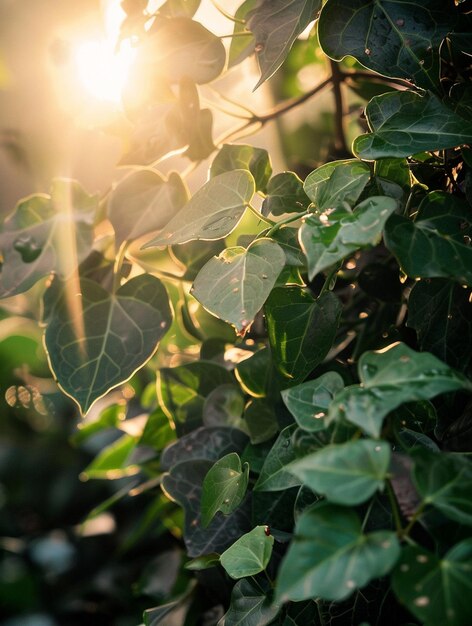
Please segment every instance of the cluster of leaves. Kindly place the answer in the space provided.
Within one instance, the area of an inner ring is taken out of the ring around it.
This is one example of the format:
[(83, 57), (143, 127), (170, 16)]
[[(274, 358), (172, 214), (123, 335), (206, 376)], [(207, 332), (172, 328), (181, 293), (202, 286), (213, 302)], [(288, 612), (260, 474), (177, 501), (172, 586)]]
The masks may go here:
[[(353, 156), (321, 165), (302, 180), (295, 171), (273, 174), (268, 152), (248, 145), (224, 144), (212, 158), (208, 181), (190, 197), (180, 174), (163, 175), (148, 165), (179, 148), (190, 160), (201, 161), (215, 152), (211, 110), (200, 108), (198, 86), (216, 79), (226, 66), (226, 52), (221, 40), (192, 18), (200, 2), (168, 0), (159, 10), (150, 29), (143, 2), (124, 2), (128, 14), (123, 33), (139, 38), (137, 64), (123, 101), (135, 128), (131, 149), (121, 163), (137, 165), (102, 203), (70, 181), (55, 181), (49, 195), (35, 195), (21, 202), (0, 233), (2, 297), (20, 294), (53, 273), (44, 293), (42, 318), (50, 366), (60, 387), (87, 413), (105, 393), (131, 379), (146, 363), (157, 371), (157, 384), (146, 387), (140, 399), (143, 416), (87, 468), (89, 477), (125, 476), (138, 465), (153, 487), (160, 482), (165, 494), (185, 511), (181, 531), (195, 580), (164, 604), (145, 612), (145, 623), (218, 623), (227, 626), (386, 623), (394, 612), (397, 623), (466, 626), (472, 619), (468, 596), (472, 557), (470, 490), (472, 486), (470, 381), (472, 256), (472, 115), (470, 73), (470, 18), (468, 2), (372, 0), (247, 0), (238, 8), (228, 62), (232, 67), (254, 52), (259, 62), (262, 83), (280, 67), (299, 34), (312, 22), (332, 75), (311, 93), (333, 86), (339, 132), (343, 126), (342, 89), (360, 78), (380, 91), (365, 107), (368, 131), (354, 139)], [(244, 129), (266, 123), (298, 104), (292, 101), (264, 116), (249, 116)], [(115, 237), (94, 238), (95, 226), (108, 219)], [(117, 424), (107, 412), (89, 427), (91, 432)], [(196, 585), (207, 586), (213, 593), (202, 608)]]

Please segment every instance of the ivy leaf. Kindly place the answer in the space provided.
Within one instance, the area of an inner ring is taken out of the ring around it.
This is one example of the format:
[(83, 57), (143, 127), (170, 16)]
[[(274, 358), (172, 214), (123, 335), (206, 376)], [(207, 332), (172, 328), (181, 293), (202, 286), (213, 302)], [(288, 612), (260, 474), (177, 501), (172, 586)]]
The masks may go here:
[(237, 579), (249, 576), (253, 576), (266, 569), (271, 556), (274, 541), (274, 537), (267, 533), (267, 526), (256, 526), (255, 528), (241, 537), (226, 550), (220, 557), (220, 562), (230, 577)]
[(231, 452), (241, 453), (249, 441), (247, 435), (238, 429), (226, 427), (200, 427), (185, 435), (166, 448), (161, 456), (160, 463), (162, 469), (167, 470), (180, 462), (194, 460), (205, 460), (214, 462)]
[(437, 97), (430, 93), (422, 95), (407, 90), (389, 93), (373, 98), (366, 107), (366, 114), (371, 133), (357, 137), (353, 146), (354, 152), (362, 159), (372, 160), (387, 157), (405, 157), (424, 151), (433, 151), (450, 148), (472, 141), (472, 122), (461, 117), (440, 101)]
[(278, 244), (269, 239), (258, 239), (246, 249), (238, 246), (224, 250), (219, 256), (211, 259), (200, 271), (193, 285), (192, 294), (205, 308), (218, 317), (234, 325), (239, 334), (243, 334), (265, 302), (275, 284), (277, 278), (285, 264), (285, 254)]
[(42, 194), (32, 195), (20, 201), (11, 215), (5, 219), (0, 237), (0, 298), (10, 297), (28, 290), (40, 279), (55, 271), (62, 279), (70, 276), (91, 251), (93, 240), (93, 228), (96, 211), (98, 207), (98, 197), (88, 195), (76, 181), (57, 179), (51, 185), (50, 195)]
[(328, 420), (346, 419), (361, 428), (366, 433), (375, 437), (379, 437), (384, 417), (391, 411), (406, 402), (429, 399), (448, 391), (465, 390), (472, 392), (472, 383), (460, 374), (429, 353), (417, 353), (402, 343), (397, 343), (379, 352), (364, 352), (359, 361), (358, 370), (361, 384), (349, 386), (336, 395), (329, 409)]
[(82, 472), (81, 477), (85, 479), (120, 479), (127, 476), (136, 475), (139, 471), (139, 466), (131, 463), (128, 460), (136, 446), (136, 438), (128, 434), (124, 434), (116, 440), (102, 449), (89, 465)]
[(316, 169), (307, 176), (304, 185), (305, 192), (318, 210), (322, 211), (326, 209), (344, 208), (346, 203), (350, 206), (354, 206), (370, 178), (370, 169), (366, 164), (356, 159), (330, 162)]
[(233, 375), (223, 367), (211, 362), (201, 361), (196, 361), (173, 368), (162, 368), (158, 370), (157, 379), (157, 387), (161, 406), (176, 429), (178, 435), (181, 436), (202, 425), (202, 418), (205, 399), (214, 389), (223, 384), (230, 384), (234, 382)]
[(179, 174), (172, 172), (167, 179), (154, 170), (142, 168), (128, 175), (113, 191), (110, 197), (108, 209), (109, 218), (114, 228), (117, 246), (125, 240), (132, 240), (151, 232), (163, 228), (186, 203), (188, 199), (188, 193), (186, 187)]
[(206, 397), (203, 408), (203, 421), (206, 426), (226, 426), (238, 428), (244, 430), (242, 419), (245, 403), (245, 399), (240, 387), (234, 384), (225, 384), (216, 388)]
[(439, 45), (455, 23), (456, 10), (452, 0), (425, 0), (405, 3), (401, 0), (329, 0), (324, 7), (319, 20), (319, 35), (321, 47), (328, 56), (339, 61), (348, 55), (354, 56), (364, 66), (385, 76), (413, 79), (416, 84), (425, 89), (437, 89), (439, 81)]
[(472, 248), (469, 243), (472, 232), (472, 221), (470, 210), (465, 202), (449, 194), (438, 192), (431, 192), (421, 203), (415, 221), (399, 215), (392, 216), (387, 223), (384, 236), (386, 245), (397, 257), (402, 268), (408, 276), (425, 278), (442, 277), (452, 278), (461, 283), (472, 285)]
[[(235, 21), (234, 29), (229, 51), (228, 64), (228, 69), (238, 64), (254, 52), (255, 44), (255, 40), (252, 34), (246, 29), (246, 18), (250, 11), (254, 9), (259, 0), (245, 0), (236, 11), (234, 16), (237, 21)], [(240, 33), (248, 33), (244, 38)]]
[(413, 476), (417, 488), (425, 503), (437, 508), (447, 517), (454, 520), (460, 524), (472, 525), (472, 504), (470, 496), (472, 489), (472, 462), (464, 456), (430, 452), (426, 450), (420, 450), (413, 454), (415, 463)]
[(276, 414), (272, 403), (263, 398), (254, 398), (247, 404), (244, 415), (246, 426), (249, 433), (251, 444), (257, 444), (262, 443), (272, 438), (279, 430), (279, 426)]
[(176, 244), (199, 239), (208, 240), (219, 239), (226, 236), (234, 229), (241, 218), (255, 191), (255, 183), (252, 174), (245, 170), (235, 170), (230, 172), (226, 172), (211, 179), (197, 191), (191, 199), (167, 225), (163, 233), (146, 244), (143, 248)]
[(285, 467), (296, 459), (292, 446), (291, 437), (297, 425), (290, 425), (281, 432), (268, 454), (262, 468), (258, 479), (254, 487), (254, 491), (276, 491), (285, 490), (300, 484), (299, 480), (292, 475)]
[(314, 299), (307, 290), (297, 287), (277, 288), (272, 291), (265, 308), (269, 339), (273, 355), (277, 366), (284, 375), (297, 381), (302, 381), (324, 358), (331, 347), (335, 337), (342, 309), (340, 302), (332, 292), (325, 292), (319, 298)]
[(255, 182), (256, 190), (265, 191), (272, 172), (270, 160), (267, 150), (243, 144), (224, 144), (213, 161), (210, 168), (210, 177), (213, 178), (223, 173), (239, 169), (247, 170), (253, 175)]
[(252, 13), (248, 15), (247, 28), (254, 34), (256, 41), (255, 50), (261, 71), (261, 76), (254, 89), (256, 89), (265, 81), (273, 75), (283, 62), (288, 54), (295, 40), (315, 18), (317, 13), (321, 7), (321, 0), (261, 0)]
[(169, 473), (164, 475), (162, 482), (162, 487), (166, 495), (183, 507), (185, 513), (184, 538), (188, 556), (192, 558), (215, 552), (220, 554), (238, 538), (250, 528), (250, 501), (246, 500), (241, 506), (229, 515), (216, 515), (207, 528), (202, 527), (200, 505), (204, 478), (213, 465), (210, 461), (200, 460), (193, 460), (179, 463), (172, 468)]
[(415, 546), (408, 546), (403, 549), (399, 562), (393, 574), (392, 583), (394, 591), (399, 599), (411, 612), (415, 617), (428, 626), (442, 626), (446, 624), (453, 626), (465, 626), (472, 622), (472, 606), (470, 602), (470, 595), (472, 591), (472, 579), (471, 575), (472, 567), (472, 539), (468, 539), (457, 544), (441, 559), (434, 554), (422, 548)]
[(321, 495), (325, 495), (328, 500), (334, 503), (349, 506), (360, 504), (369, 498), (378, 490), (383, 488), (390, 461), (390, 446), (387, 442), (368, 439), (356, 440), (344, 444), (327, 446), (291, 463), (286, 470), (294, 475), (306, 486)]
[(266, 397), (270, 382), (272, 366), (271, 352), (268, 348), (264, 347), (255, 352), (251, 357), (240, 362), (235, 369), (235, 374), (245, 393), (257, 398), (261, 398)]
[(352, 213), (345, 209), (332, 210), (328, 209), (318, 215), (313, 215), (306, 219), (299, 232), (301, 246), (307, 258), (308, 272), (311, 281), (316, 275), (337, 263), (360, 248), (376, 244), (380, 239), (386, 221), (398, 206), (395, 199), (384, 196), (378, 196), (369, 198), (360, 203)]
[(266, 626), (271, 623), (280, 610), (280, 606), (273, 603), (272, 592), (267, 591), (253, 579), (244, 579), (237, 582), (232, 591), (230, 607), (222, 619), (218, 622), (218, 626)]
[(283, 172), (272, 177), (267, 186), (267, 195), (263, 202), (262, 209), (262, 214), (266, 216), (270, 214), (277, 216), (287, 213), (300, 212), (307, 208), (310, 204), (310, 200), (304, 190), (303, 183), (299, 177), (293, 172)]
[(80, 280), (80, 294), (75, 286), (67, 282), (45, 293), (45, 307), (49, 312), (45, 334), (45, 342), (51, 367), (61, 389), (77, 402), (84, 415), (97, 400), (110, 390), (126, 381), (149, 360), (156, 350), (159, 342), (172, 323), (172, 315), (166, 290), (160, 280), (150, 275), (142, 275), (128, 281), (114, 293), (108, 293), (98, 284), (88, 279)]
[(430, 352), (451, 366), (461, 370), (466, 370), (472, 350), (472, 304), (469, 299), (470, 291), (451, 281), (443, 279), (433, 279), (428, 281), (421, 280), (415, 284), (410, 294), (408, 302), (408, 315), (407, 326), (415, 329), (421, 350)]
[(253, 491), (252, 496), (252, 520), (253, 524), (265, 524), (272, 528), (282, 532), (291, 533), (293, 529), (293, 516), (292, 514), (299, 489), (295, 487), (285, 489), (277, 492), (265, 491)]
[(373, 579), (386, 575), (397, 561), (400, 551), (399, 545), (395, 533), (388, 531), (380, 531), (363, 535), (361, 522), (356, 513), (350, 509), (322, 502), (302, 514), (298, 520), (295, 530), (295, 539), (291, 544), (279, 570), (276, 593), (276, 601), (283, 602), (288, 600), (299, 601), (318, 597), (325, 600), (341, 601), (350, 596), (356, 588), (361, 588)]
[(345, 385), (340, 375), (335, 372), (327, 372), (318, 378), (287, 389), (281, 392), (282, 398), (287, 408), (291, 413), (299, 426), (305, 430), (313, 432), (323, 430), (326, 426), (324, 418), (326, 417), (328, 408), (335, 394), (341, 391)]
[(249, 465), (246, 463), (241, 467), (241, 460), (236, 452), (232, 452), (219, 460), (214, 464), (205, 477), (203, 483), (201, 505), (201, 517), (203, 527), (207, 527), (210, 522), (218, 511), (227, 515), (236, 509), (242, 501), (246, 492), (249, 476)]

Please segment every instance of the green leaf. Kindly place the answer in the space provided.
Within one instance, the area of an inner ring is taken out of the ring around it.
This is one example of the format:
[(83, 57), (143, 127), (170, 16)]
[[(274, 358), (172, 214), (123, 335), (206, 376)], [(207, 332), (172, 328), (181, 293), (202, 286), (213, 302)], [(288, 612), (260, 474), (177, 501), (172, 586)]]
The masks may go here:
[(256, 85), (255, 89), (274, 74), (286, 58), (295, 40), (315, 18), (321, 6), (321, 0), (272, 0), (262, 0), (248, 17), (247, 28), (254, 34), (256, 41), (255, 49), (261, 72), (261, 77)]
[(270, 179), (267, 188), (267, 194), (262, 206), (262, 214), (266, 216), (270, 214), (277, 216), (287, 213), (296, 213), (301, 212), (309, 206), (310, 200), (304, 190), (303, 183), (299, 177), (293, 172), (283, 172)]
[(415, 329), (417, 334), (419, 347), (423, 350), (431, 352), (436, 356), (451, 366), (463, 371), (467, 368), (472, 350), (472, 303), (470, 299), (470, 291), (451, 281), (443, 279), (433, 279), (428, 281), (421, 280), (415, 284), (408, 299), (408, 315), (407, 326)]
[(0, 237), (0, 298), (9, 297), (28, 290), (40, 279), (54, 272), (63, 279), (69, 277), (90, 252), (92, 247), (95, 214), (98, 207), (98, 197), (88, 195), (76, 181), (57, 179), (51, 185), (50, 195), (42, 194), (32, 195), (20, 201), (11, 215), (5, 219)]
[(429, 353), (417, 353), (402, 343), (396, 343), (378, 352), (364, 352), (359, 361), (358, 370), (361, 384), (349, 386), (336, 395), (330, 407), (328, 420), (336, 420), (345, 419), (360, 427), (364, 432), (375, 437), (379, 436), (384, 418), (389, 412), (406, 402), (429, 399), (446, 392), (457, 390), (467, 390), (472, 392), (472, 383), (460, 374)]
[(239, 387), (234, 384), (224, 384), (216, 388), (206, 397), (203, 408), (203, 421), (206, 426), (226, 426), (239, 428), (243, 430), (242, 416), (245, 404), (245, 399)]
[(466, 626), (472, 622), (472, 606), (470, 602), (470, 596), (472, 592), (472, 540), (468, 539), (456, 545), (441, 559), (434, 554), (422, 548), (415, 546), (408, 546), (403, 549), (400, 559), (392, 578), (392, 583), (395, 594), (404, 605), (426, 626)]
[(375, 176), (385, 181), (390, 181), (395, 183), (405, 190), (409, 190), (412, 182), (411, 175), (407, 159), (395, 158), (383, 158), (375, 162), (374, 168)]
[(272, 438), (279, 430), (279, 426), (273, 403), (263, 398), (254, 398), (247, 404), (244, 415), (246, 426), (249, 433), (251, 444), (257, 444), (262, 443)]
[(184, 206), (188, 199), (188, 193), (186, 187), (179, 174), (172, 172), (167, 179), (154, 170), (144, 168), (133, 172), (124, 178), (111, 193), (108, 208), (108, 215), (115, 231), (117, 245), (126, 240), (132, 240), (164, 227), (180, 209)]
[(278, 244), (269, 239), (257, 239), (248, 248), (236, 247), (225, 249), (219, 256), (212, 259), (205, 265), (199, 273), (193, 285), (192, 294), (205, 308), (218, 317), (234, 325), (239, 334), (243, 334), (265, 302), (275, 284), (277, 278), (285, 264), (285, 254)]
[(281, 607), (273, 603), (272, 593), (267, 591), (253, 579), (244, 579), (237, 582), (232, 591), (231, 598), (231, 603), (228, 611), (218, 623), (218, 626), (268, 626), (278, 614)]
[(302, 248), (307, 258), (308, 272), (310, 281), (319, 273), (334, 265), (360, 248), (376, 244), (380, 240), (385, 223), (398, 206), (397, 201), (386, 196), (378, 196), (369, 198), (360, 203), (352, 213), (345, 209), (338, 209), (333, 211), (329, 209), (318, 215), (313, 215), (306, 219), (299, 232), (299, 237)]
[(101, 450), (97, 457), (82, 471), (82, 477), (86, 479), (119, 479), (128, 476), (136, 475), (140, 471), (139, 466), (126, 462), (136, 445), (136, 438), (128, 434), (125, 434)]
[(299, 426), (305, 430), (313, 432), (324, 429), (326, 425), (324, 418), (326, 417), (328, 408), (335, 394), (342, 390), (344, 386), (341, 376), (335, 372), (327, 372), (315, 380), (311, 380), (291, 388), (282, 391), (281, 395), (286, 406), (293, 416)]
[(442, 40), (454, 26), (456, 15), (454, 3), (450, 0), (423, 0), (419, 2), (404, 2), (400, 0), (329, 0), (324, 7), (319, 20), (319, 37), (321, 46), (327, 55), (339, 61), (348, 55), (354, 56), (362, 65), (385, 76), (413, 79), (416, 84), (425, 89), (436, 89), (439, 84), (439, 56), (438, 49)]
[(278, 437), (267, 456), (257, 481), (254, 487), (254, 491), (274, 491), (285, 490), (300, 484), (299, 480), (295, 478), (285, 467), (296, 458), (292, 446), (291, 437), (297, 425), (290, 425), (281, 432)]
[(219, 564), (219, 554), (215, 553), (210, 553), (210, 554), (195, 558), (185, 564), (184, 568), (193, 571), (200, 571), (206, 569), (212, 568)]
[(386, 245), (397, 257), (402, 268), (408, 276), (426, 278), (443, 277), (452, 278), (461, 283), (472, 285), (472, 248), (469, 244), (472, 233), (472, 220), (469, 207), (463, 200), (442, 192), (432, 192), (422, 201), (414, 222), (407, 218), (399, 215), (392, 216), (387, 223), (384, 236)]
[(384, 94), (372, 99), (367, 106), (366, 113), (371, 133), (359, 136), (354, 142), (353, 149), (360, 158), (370, 160), (386, 157), (405, 157), (424, 151), (433, 151), (450, 148), (472, 141), (472, 123), (455, 113), (432, 94), (421, 95), (408, 90)]
[(438, 509), (447, 517), (454, 520), (460, 524), (472, 525), (472, 502), (470, 496), (472, 489), (472, 462), (465, 456), (430, 452), (422, 450), (413, 455), (415, 462), (413, 477), (417, 488), (425, 503)]
[[(258, 0), (245, 0), (238, 8), (234, 15), (236, 20), (233, 33), (235, 36), (231, 38), (228, 61), (228, 69), (238, 64), (254, 52), (255, 44), (255, 40), (251, 33), (247, 30), (246, 23), (246, 18), (250, 11), (254, 9)], [(247, 36), (241, 36), (241, 33), (247, 33)]]
[(172, 323), (172, 315), (166, 290), (160, 280), (150, 275), (141, 275), (128, 281), (114, 293), (108, 293), (98, 284), (88, 279), (80, 280), (80, 293), (77, 293), (77, 286), (67, 283), (59, 285), (57, 289), (49, 289), (45, 295), (45, 307), (50, 313), (45, 333), (45, 342), (51, 367), (62, 390), (77, 402), (83, 413), (87, 413), (93, 404), (111, 389), (126, 381), (149, 360), (156, 350), (159, 342)]
[(258, 526), (241, 537), (226, 550), (220, 557), (220, 562), (230, 577), (237, 579), (254, 575), (266, 569), (271, 556), (274, 541), (274, 537), (267, 533), (267, 526)]
[(373, 532), (366, 535), (362, 533), (361, 521), (353, 510), (323, 502), (315, 506), (301, 515), (295, 527), (295, 539), (291, 544), (279, 570), (276, 593), (276, 600), (281, 602), (289, 600), (298, 601), (318, 597), (325, 600), (341, 601), (350, 596), (355, 589), (364, 587), (369, 581), (386, 575), (391, 569), (399, 556), (400, 550), (395, 533), (388, 531)]
[(278, 243), (285, 253), (287, 266), (291, 266), (298, 268), (304, 268), (306, 263), (305, 256), (302, 251), (298, 239), (298, 228), (294, 228), (289, 226), (281, 226), (271, 237)]
[(265, 308), (269, 339), (273, 355), (277, 366), (284, 375), (297, 381), (302, 381), (325, 357), (331, 347), (335, 337), (342, 309), (340, 302), (332, 292), (325, 292), (318, 299), (314, 299), (308, 291), (297, 287), (277, 288), (272, 291)]
[(234, 382), (233, 376), (223, 367), (211, 362), (201, 361), (196, 361), (173, 368), (161, 368), (157, 374), (157, 386), (160, 403), (167, 416), (175, 427), (178, 435), (181, 436), (202, 425), (203, 410), (205, 399), (214, 389), (223, 384), (230, 384)]
[(256, 190), (265, 191), (272, 172), (270, 160), (267, 150), (243, 144), (224, 144), (213, 161), (210, 168), (210, 177), (213, 178), (223, 173), (239, 169), (247, 170), (253, 175), (255, 182)]
[(265, 524), (276, 531), (291, 533), (293, 529), (293, 511), (298, 491), (297, 486), (276, 492), (266, 491), (253, 491), (252, 496), (252, 521), (254, 525), (259, 524)]
[(317, 451), (291, 463), (286, 469), (295, 476), (306, 486), (321, 495), (325, 495), (328, 500), (334, 503), (349, 506), (360, 504), (371, 497), (378, 490), (383, 488), (390, 461), (390, 446), (387, 442), (368, 439), (356, 440), (344, 444), (327, 446)]
[(209, 554), (213, 552), (220, 554), (233, 543), (236, 539), (249, 530), (250, 526), (250, 508), (247, 501), (243, 502), (235, 511), (228, 515), (216, 515), (207, 528), (202, 527), (200, 505), (204, 478), (212, 466), (211, 462), (204, 460), (193, 460), (179, 463), (172, 468), (169, 473), (164, 475), (162, 485), (165, 494), (185, 509), (184, 538), (187, 554), (191, 558)]
[(167, 225), (163, 233), (146, 244), (143, 248), (183, 243), (197, 239), (210, 240), (219, 239), (226, 236), (236, 227), (251, 199), (255, 191), (255, 183), (252, 174), (245, 170), (236, 170), (224, 173), (211, 179), (197, 191), (191, 199)]
[(202, 488), (201, 511), (201, 518), (203, 527), (207, 527), (210, 522), (218, 511), (227, 515), (236, 509), (242, 501), (245, 495), (248, 483), (249, 475), (249, 466), (246, 462), (242, 467), (238, 454), (233, 452), (225, 456), (214, 464), (205, 477)]
[(310, 173), (305, 180), (304, 187), (305, 192), (319, 211), (336, 208), (345, 208), (345, 203), (351, 206), (355, 205), (370, 178), (370, 169), (366, 164), (356, 159), (329, 162)]
[(265, 397), (269, 388), (272, 366), (272, 362), (270, 350), (265, 347), (257, 351), (250, 357), (240, 362), (235, 369), (235, 374), (243, 389), (246, 393), (254, 397), (259, 398)]

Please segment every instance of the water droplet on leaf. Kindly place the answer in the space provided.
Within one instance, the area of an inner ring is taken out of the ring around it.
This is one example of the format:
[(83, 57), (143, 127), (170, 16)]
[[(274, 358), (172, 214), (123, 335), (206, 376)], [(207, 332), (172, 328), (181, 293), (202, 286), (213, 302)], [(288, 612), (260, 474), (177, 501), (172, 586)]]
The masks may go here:
[(16, 251), (20, 254), (23, 262), (28, 263), (34, 262), (40, 255), (42, 251), (42, 247), (37, 243), (34, 237), (28, 235), (26, 236), (21, 236), (15, 240), (13, 246)]

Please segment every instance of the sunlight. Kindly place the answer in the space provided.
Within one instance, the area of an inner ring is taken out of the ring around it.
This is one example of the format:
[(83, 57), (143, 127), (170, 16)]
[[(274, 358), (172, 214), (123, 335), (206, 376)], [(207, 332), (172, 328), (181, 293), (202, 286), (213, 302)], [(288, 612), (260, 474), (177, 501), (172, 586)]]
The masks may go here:
[(135, 56), (135, 50), (128, 39), (118, 44), (120, 30), (120, 26), (124, 18), (125, 14), (121, 8), (119, 0), (110, 0), (107, 4), (104, 16), (104, 23), (105, 38), (98, 40), (90, 40), (82, 42), (76, 49), (75, 60), (78, 77), (82, 88), (91, 96), (99, 101), (118, 104), (121, 99), (121, 94), (128, 76), (128, 73)]

